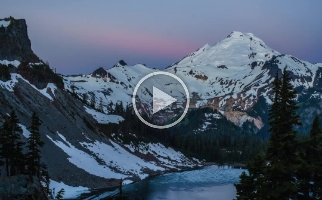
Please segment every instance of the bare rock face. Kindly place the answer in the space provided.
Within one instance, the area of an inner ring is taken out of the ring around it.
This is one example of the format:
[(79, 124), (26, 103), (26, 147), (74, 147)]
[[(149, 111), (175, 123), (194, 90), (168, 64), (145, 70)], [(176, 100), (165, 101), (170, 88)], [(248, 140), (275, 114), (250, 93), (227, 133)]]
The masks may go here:
[(322, 90), (322, 67), (319, 67), (316, 73), (314, 81), (313, 86), (316, 90)]
[(249, 116), (246, 112), (236, 111), (231, 111), (229, 112), (224, 112), (224, 116), (229, 120), (235, 124), (235, 125), (242, 126), (246, 121), (253, 122), (256, 127), (260, 130), (264, 125), (260, 117), (256, 118)]
[(6, 177), (2, 177), (0, 183), (0, 199), (47, 199), (45, 192), (44, 192), (40, 182), (38, 178), (33, 176), (23, 175), (16, 175), (18, 176)]
[(12, 61), (16, 60), (21, 61), (38, 62), (39, 58), (35, 55), (31, 48), (31, 43), (28, 36), (27, 29), (27, 25), (25, 19), (15, 19), (11, 17), (10, 18), (0, 19), (1, 21), (5, 21), (10, 22), (8, 26), (5, 27), (3, 26), (0, 27), (0, 60), (5, 60)]
[(105, 70), (101, 67), (97, 69), (92, 73), (92, 77), (105, 77), (107, 75), (107, 71)]

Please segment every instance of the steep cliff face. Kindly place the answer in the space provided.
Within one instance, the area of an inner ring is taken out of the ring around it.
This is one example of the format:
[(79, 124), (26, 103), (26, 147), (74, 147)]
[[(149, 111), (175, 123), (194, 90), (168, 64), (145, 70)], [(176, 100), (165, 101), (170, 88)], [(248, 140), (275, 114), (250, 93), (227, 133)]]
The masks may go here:
[(50, 67), (48, 63), (45, 63), (37, 57), (34, 53), (31, 48), (31, 43), (28, 35), (26, 21), (23, 19), (15, 19), (11, 17), (10, 18), (0, 19), (0, 81), (6, 81), (10, 80), (10, 73), (17, 73), (21, 75), (31, 83), (39, 89), (45, 89), (48, 83), (55, 83), (58, 88), (64, 88), (62, 78), (54, 73)]
[(11, 18), (0, 19), (0, 56), (0, 60), (5, 60), (12, 61), (16, 60), (20, 61), (39, 62), (39, 58), (35, 55), (31, 48), (31, 43), (28, 37), (27, 30), (27, 25), (25, 19), (15, 19), (11, 17)]

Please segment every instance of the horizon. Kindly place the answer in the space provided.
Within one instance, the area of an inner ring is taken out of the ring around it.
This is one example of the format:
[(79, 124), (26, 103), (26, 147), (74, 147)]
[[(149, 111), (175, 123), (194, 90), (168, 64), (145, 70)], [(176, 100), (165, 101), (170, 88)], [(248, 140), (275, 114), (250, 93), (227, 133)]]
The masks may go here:
[[(213, 45), (222, 40), (233, 31), (239, 31), (245, 33), (252, 33), (257, 37), (264, 41), (267, 46), (281, 53), (289, 54), (306, 61), (313, 63), (322, 62), (320, 54), (322, 50), (322, 27), (317, 25), (322, 18), (322, 14), (318, 8), (322, 6), (322, 2), (318, 1), (303, 2), (299, 1), (288, 1), (278, 2), (279, 6), (271, 2), (259, 2), (253, 1), (246, 3), (233, 1), (235, 6), (231, 7), (232, 1), (216, 3), (211, 1), (196, 2), (192, 1), (182, 1), (172, 2), (164, 0), (159, 2), (140, 1), (136, 2), (126, 1), (122, 3), (116, 2), (111, 3), (99, 1), (94, 4), (90, 2), (65, 2), (61, 1), (49, 2), (21, 2), (17, 5), (13, 2), (3, 3), (6, 10), (2, 11), (0, 18), (10, 17), (26, 19), (28, 29), (28, 33), (34, 53), (44, 61), (48, 61), (51, 67), (57, 69), (57, 73), (68, 75), (90, 73), (101, 66), (107, 70), (120, 60), (124, 60), (128, 65), (143, 64), (150, 68), (163, 69), (207, 44)], [(292, 3), (292, 8), (286, 6)]]

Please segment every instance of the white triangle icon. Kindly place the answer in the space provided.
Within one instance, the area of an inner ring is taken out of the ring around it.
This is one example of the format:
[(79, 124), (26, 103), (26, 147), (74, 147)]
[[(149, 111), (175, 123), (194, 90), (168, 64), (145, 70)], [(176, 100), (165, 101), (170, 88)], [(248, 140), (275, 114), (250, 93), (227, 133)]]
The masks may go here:
[(165, 93), (159, 89), (153, 86), (153, 114), (154, 114), (163, 109), (169, 105), (177, 101), (178, 100)]

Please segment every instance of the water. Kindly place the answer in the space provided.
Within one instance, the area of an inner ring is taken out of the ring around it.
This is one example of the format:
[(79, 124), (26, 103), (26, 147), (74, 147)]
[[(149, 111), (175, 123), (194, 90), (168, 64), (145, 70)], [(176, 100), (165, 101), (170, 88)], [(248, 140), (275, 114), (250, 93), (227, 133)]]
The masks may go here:
[[(241, 169), (235, 169), (228, 167), (209, 166), (204, 168), (189, 171), (179, 172), (166, 174), (146, 179), (136, 183), (124, 186), (123, 189), (123, 194), (131, 199), (174, 200), (182, 199), (186, 200), (191, 199), (200, 199), (231, 200), (235, 198), (236, 190), (233, 184), (239, 182), (239, 176), (243, 170)], [(90, 197), (85, 199), (101, 199), (114, 194), (118, 194), (118, 189), (113, 191), (96, 193), (92, 193)]]

